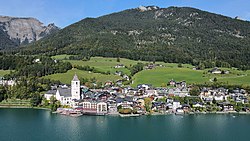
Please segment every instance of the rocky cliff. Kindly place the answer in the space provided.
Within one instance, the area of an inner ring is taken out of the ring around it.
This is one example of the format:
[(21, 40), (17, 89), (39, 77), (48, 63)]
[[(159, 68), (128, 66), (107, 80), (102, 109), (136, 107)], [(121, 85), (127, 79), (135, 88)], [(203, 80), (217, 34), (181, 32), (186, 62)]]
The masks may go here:
[(49, 24), (48, 26), (44, 26), (40, 21), (34, 18), (21, 18), (4, 16), (0, 16), (0, 30), (2, 30), (9, 38), (11, 40), (17, 45), (23, 44), (27, 44), (40, 39), (50, 34), (59, 30), (59, 28), (53, 24)]

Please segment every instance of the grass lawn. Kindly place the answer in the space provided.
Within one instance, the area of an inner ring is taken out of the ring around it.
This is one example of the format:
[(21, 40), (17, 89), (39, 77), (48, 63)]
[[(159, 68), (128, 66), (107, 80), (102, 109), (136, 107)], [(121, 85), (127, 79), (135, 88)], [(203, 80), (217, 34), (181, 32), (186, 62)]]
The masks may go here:
[(52, 57), (53, 59), (60, 60), (69, 59), (70, 55), (71, 57), (72, 55), (61, 54), (63, 55), (57, 55)]
[(134, 82), (132, 85), (133, 86), (144, 83), (148, 84), (152, 84), (154, 86), (160, 86), (165, 83), (165, 84), (172, 79), (179, 81), (185, 80), (188, 84), (210, 82), (210, 79), (212, 79), (216, 77), (219, 82), (225, 82), (229, 84), (243, 84), (250, 85), (250, 71), (246, 71), (246, 72), (235, 70), (229, 69), (231, 73), (231, 74), (222, 75), (220, 74), (205, 74), (203, 73), (208, 71), (207, 70), (201, 71), (194, 70), (187, 68), (155, 68), (157, 69), (147, 70), (143, 70), (143, 71), (136, 74), (133, 78)]
[(157, 69), (148, 70), (144, 70), (136, 74), (133, 78), (134, 82), (132, 86), (135, 86), (142, 83), (151, 84), (158, 87), (162, 85), (164, 82), (165, 84), (168, 82), (172, 79), (173, 79), (176, 81), (180, 81), (184, 80), (188, 83), (200, 83), (204, 82), (209, 81), (209, 79), (203, 77), (203, 71), (197, 71), (187, 68), (155, 68)]
[(118, 64), (122, 64), (128, 67), (129, 67), (135, 64), (140, 61), (135, 61), (127, 59), (120, 58), (120, 63), (119, 61), (118, 63), (116, 58), (112, 58), (94, 57), (90, 57), (92, 58), (88, 61), (76, 60), (64, 60), (69, 62), (73, 65), (78, 65), (85, 66), (87, 65), (91, 67), (95, 67), (96, 69), (100, 71), (105, 72), (109, 71), (114, 74), (117, 71), (122, 71), (124, 73), (129, 75), (130, 73), (130, 71), (126, 68), (113, 68)]
[[(88, 61), (76, 60), (65, 60), (65, 58), (67, 58), (71, 55), (56, 55), (58, 56), (53, 56), (52, 58), (69, 62), (73, 65), (78, 65), (85, 66), (87, 65), (91, 67), (95, 67), (96, 69), (100, 71), (105, 72), (109, 71), (114, 74), (117, 71), (121, 71), (129, 76), (130, 72), (127, 68), (113, 68), (118, 64), (122, 64), (128, 67), (129, 67), (139, 62), (144, 63), (151, 63), (153, 62), (141, 61), (136, 61), (128, 59), (122, 58), (120, 58), (120, 62), (117, 62), (117, 58), (99, 57), (90, 57), (92, 58)], [(179, 65), (175, 63), (168, 63), (160, 62), (156, 62), (156, 64), (160, 64), (166, 67), (175, 68)], [(193, 66), (188, 64), (182, 64), (183, 67), (193, 68)]]
[(0, 76), (3, 76), (10, 73), (10, 70), (0, 70)]
[(30, 100), (25, 100), (13, 99), (10, 99), (6, 100), (2, 100), (4, 101), (0, 102), (0, 106), (18, 106), (16, 107), (21, 106), (30, 107)]
[(245, 72), (241, 72), (244, 74), (238, 74), (233, 76), (223, 77), (218, 77), (218, 81), (221, 82), (226, 82), (230, 84), (241, 84), (250, 85), (250, 70), (249, 70)]
[(121, 78), (120, 76), (114, 75), (107, 75), (96, 73), (88, 73), (90, 72), (74, 69), (72, 69), (65, 73), (59, 73), (46, 76), (43, 78), (48, 78), (54, 80), (58, 80), (62, 82), (62, 83), (69, 84), (71, 83), (71, 79), (72, 80), (75, 73), (77, 74), (79, 79), (82, 78), (89, 78), (87, 79), (95, 77), (98, 81), (105, 82), (109, 80), (111, 81), (115, 81)]
[[(160, 86), (164, 83), (166, 84), (169, 80), (173, 79), (179, 81), (185, 80), (188, 84), (209, 82), (216, 77), (219, 82), (225, 82), (229, 84), (243, 84), (250, 85), (250, 71), (240, 71), (236, 69), (219, 68), (223, 70), (228, 70), (231, 72), (228, 74), (211, 74), (207, 71), (211, 69), (202, 70), (198, 71), (199, 70), (192, 70), (193, 66), (188, 64), (182, 64), (182, 68), (178, 68), (178, 63), (172, 63), (156, 62), (156, 64), (160, 64), (164, 67), (158, 67), (154, 69), (150, 70), (144, 70), (136, 74), (133, 78), (134, 83), (131, 85), (134, 86), (144, 83), (151, 84), (154, 86)], [(120, 62), (117, 62), (117, 58), (95, 57), (91, 57), (90, 61), (74, 60), (64, 60), (71, 55), (58, 55), (51, 58), (59, 59), (70, 62), (73, 65), (77, 65), (94, 67), (100, 71), (105, 72), (110, 71), (113, 75), (117, 71), (122, 71), (126, 74), (130, 75), (130, 71), (126, 68), (121, 68), (117, 69), (113, 67), (118, 64), (122, 64), (129, 67), (139, 62), (146, 63), (151, 63), (153, 62), (141, 61), (136, 61), (124, 58), (120, 58)], [(51, 76), (45, 76), (52, 79), (59, 80), (64, 83), (69, 83), (71, 80), (75, 72), (81, 76), (78, 77), (84, 77), (89, 78), (94, 77), (103, 82), (109, 80), (116, 80), (120, 78), (119, 76), (111, 75), (106, 75), (93, 73), (89, 73), (85, 71), (75, 70), (71, 70), (66, 73), (50, 75)]]

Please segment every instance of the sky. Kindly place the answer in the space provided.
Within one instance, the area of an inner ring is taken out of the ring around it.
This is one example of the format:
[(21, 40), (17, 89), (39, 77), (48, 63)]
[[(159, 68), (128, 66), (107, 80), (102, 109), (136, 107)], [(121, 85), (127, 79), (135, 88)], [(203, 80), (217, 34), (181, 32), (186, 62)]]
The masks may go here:
[(214, 13), (221, 14), (226, 16), (233, 17), (239, 16), (241, 19), (250, 21), (250, 0), (0, 0), (0, 15), (4, 16), (25, 17), (32, 17), (38, 19), (46, 25), (50, 23), (54, 23), (58, 26), (62, 28), (81, 20), (87, 17), (97, 17), (132, 8), (135, 8), (141, 6), (148, 6), (153, 5), (158, 6), (162, 8), (166, 8), (170, 6), (187, 7), (192, 7), (207, 11)]

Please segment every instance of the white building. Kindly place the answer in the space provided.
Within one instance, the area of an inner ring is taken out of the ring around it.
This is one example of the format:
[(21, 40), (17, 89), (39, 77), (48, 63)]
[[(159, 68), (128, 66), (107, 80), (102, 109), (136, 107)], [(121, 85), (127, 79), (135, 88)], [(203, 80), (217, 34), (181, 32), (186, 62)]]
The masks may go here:
[(55, 96), (56, 99), (63, 105), (70, 105), (68, 106), (72, 105), (73, 100), (79, 100), (81, 99), (80, 86), (80, 81), (77, 76), (76, 74), (75, 74), (72, 81), (71, 82), (71, 88), (70, 88), (66, 86), (61, 86), (57, 89), (55, 93), (54, 94), (54, 90), (52, 93), (52, 90), (48, 91), (44, 96), (47, 100), (49, 100), (51, 96)]
[(62, 88), (58, 88), (56, 92), (56, 99), (63, 105), (70, 105), (71, 103), (72, 97), (71, 93), (71, 89), (69, 88), (64, 88), (66, 87)]
[(0, 80), (0, 85), (14, 86), (16, 83), (14, 80)]
[(100, 115), (107, 114), (108, 110), (107, 103), (103, 102), (92, 102), (86, 101), (88, 102), (82, 102), (83, 109), (83, 113), (88, 114), (95, 114)]
[(76, 74), (75, 74), (72, 81), (71, 82), (71, 91), (72, 99), (80, 100), (81, 99), (80, 94), (80, 81), (77, 76)]
[(176, 109), (181, 107), (181, 106), (180, 102), (176, 101), (174, 101), (173, 104), (173, 109), (172, 107), (173, 111), (176, 111)]
[(46, 100), (50, 100), (50, 99), (53, 95), (55, 98), (56, 92), (58, 90), (50, 90), (44, 94), (44, 98), (45, 96)]

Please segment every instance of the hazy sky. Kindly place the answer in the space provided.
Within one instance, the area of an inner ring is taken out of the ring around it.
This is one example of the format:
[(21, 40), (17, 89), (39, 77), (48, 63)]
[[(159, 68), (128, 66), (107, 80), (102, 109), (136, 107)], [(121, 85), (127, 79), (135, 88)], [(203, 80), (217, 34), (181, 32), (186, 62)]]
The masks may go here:
[(131, 8), (134, 8), (142, 5), (146, 6), (151, 5), (155, 5), (163, 8), (171, 6), (185, 6), (197, 8), (203, 10), (228, 16), (233, 17), (239, 16), (242, 19), (250, 21), (250, 0), (0, 0), (0, 15), (12, 16), (25, 17), (33, 17), (38, 19), (47, 25), (49, 23), (54, 23), (60, 27), (64, 27), (87, 17), (96, 17)]

